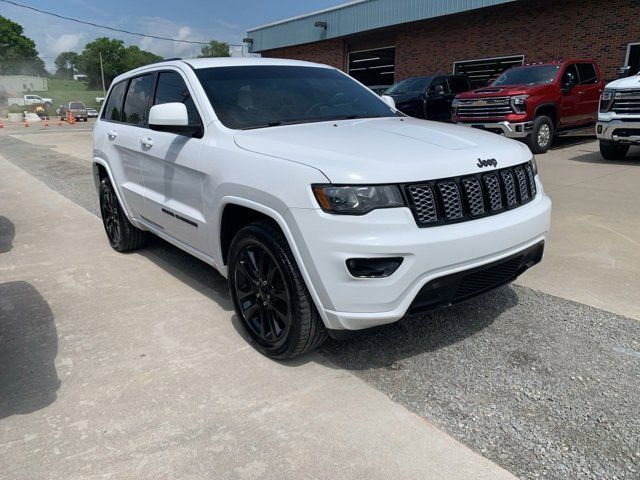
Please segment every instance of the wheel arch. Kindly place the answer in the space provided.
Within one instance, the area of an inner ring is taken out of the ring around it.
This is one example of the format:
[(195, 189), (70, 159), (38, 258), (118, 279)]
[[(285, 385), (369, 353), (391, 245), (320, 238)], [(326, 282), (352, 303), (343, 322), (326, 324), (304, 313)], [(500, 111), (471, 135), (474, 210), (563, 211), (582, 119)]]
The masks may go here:
[(300, 250), (290, 227), (281, 213), (265, 205), (247, 199), (231, 196), (222, 198), (219, 212), (218, 231), (218, 246), (219, 270), (224, 276), (228, 275), (227, 257), (231, 241), (239, 229), (257, 219), (265, 219), (273, 223), (283, 234), (289, 245), (308, 290), (324, 323), (328, 325), (327, 318), (317, 290), (311, 280), (310, 272), (303, 260), (303, 256)]
[(540, 116), (544, 115), (550, 117), (554, 125), (554, 129), (558, 129), (558, 122), (559, 120), (558, 115), (558, 111), (557, 106), (553, 103), (547, 103), (539, 105), (535, 108), (534, 118)]
[(97, 193), (99, 193), (100, 185), (101, 181), (105, 178), (108, 178), (115, 192), (117, 198), (127, 218), (136, 226), (140, 228), (139, 224), (132, 219), (130, 208), (122, 195), (118, 186), (114, 179), (114, 176), (110, 167), (107, 162), (100, 158), (94, 157), (92, 162), (93, 178)]

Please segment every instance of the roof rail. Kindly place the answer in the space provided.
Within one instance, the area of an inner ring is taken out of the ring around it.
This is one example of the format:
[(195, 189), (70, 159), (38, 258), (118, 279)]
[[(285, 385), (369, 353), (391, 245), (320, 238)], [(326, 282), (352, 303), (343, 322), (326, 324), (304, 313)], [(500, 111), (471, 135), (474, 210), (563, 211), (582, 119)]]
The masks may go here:
[(161, 63), (169, 61), (183, 60), (182, 58), (178, 57), (171, 57), (173, 58), (168, 58), (156, 61), (157, 62), (152, 62), (146, 65), (151, 65), (159, 63)]

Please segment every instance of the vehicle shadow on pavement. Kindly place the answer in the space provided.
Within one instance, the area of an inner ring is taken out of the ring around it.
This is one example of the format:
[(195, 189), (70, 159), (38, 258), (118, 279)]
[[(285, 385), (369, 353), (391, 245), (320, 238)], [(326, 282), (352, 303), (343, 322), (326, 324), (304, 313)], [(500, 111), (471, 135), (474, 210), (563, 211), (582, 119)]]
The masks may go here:
[(226, 279), (211, 266), (174, 246), (158, 237), (150, 235), (147, 246), (135, 253), (145, 257), (173, 276), (193, 289), (201, 293), (211, 300), (215, 302), (226, 311), (233, 311), (233, 305), (228, 292)]
[(15, 228), (13, 223), (7, 218), (3, 216), (0, 216), (0, 253), (5, 253), (10, 251), (13, 247), (12, 243), (15, 236)]
[(55, 325), (54, 316), (48, 304), (36, 289), (29, 282), (15, 281), (0, 284), (0, 419), (19, 414), (27, 414), (41, 409), (53, 403), (57, 397), (56, 393), (61, 385), (55, 366), (55, 360), (58, 349), (57, 331)]
[(395, 323), (346, 341), (327, 340), (320, 352), (337, 367), (349, 370), (365, 370), (373, 368), (395, 368), (398, 361), (427, 352), (433, 352), (455, 343), (460, 342), (491, 325), (502, 313), (517, 305), (518, 301), (517, 293), (508, 286), (485, 295), (451, 307), (425, 314), (408, 316)]
[(573, 161), (585, 163), (626, 166), (633, 167), (640, 167), (640, 147), (631, 147), (628, 153), (623, 160), (605, 160), (599, 152), (595, 152), (587, 153), (569, 158), (570, 161)]
[(590, 143), (595, 140), (595, 135), (563, 135), (555, 138), (551, 147), (550, 150), (561, 150), (561, 149), (577, 145)]

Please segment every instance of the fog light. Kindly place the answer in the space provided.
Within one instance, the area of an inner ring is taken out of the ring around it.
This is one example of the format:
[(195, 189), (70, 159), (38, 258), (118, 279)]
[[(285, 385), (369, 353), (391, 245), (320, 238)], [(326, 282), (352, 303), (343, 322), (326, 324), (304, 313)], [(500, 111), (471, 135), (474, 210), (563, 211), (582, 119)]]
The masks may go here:
[(388, 277), (394, 273), (403, 262), (403, 257), (389, 257), (387, 258), (356, 258), (348, 259), (346, 262), (347, 267), (352, 276), (359, 278), (383, 278)]

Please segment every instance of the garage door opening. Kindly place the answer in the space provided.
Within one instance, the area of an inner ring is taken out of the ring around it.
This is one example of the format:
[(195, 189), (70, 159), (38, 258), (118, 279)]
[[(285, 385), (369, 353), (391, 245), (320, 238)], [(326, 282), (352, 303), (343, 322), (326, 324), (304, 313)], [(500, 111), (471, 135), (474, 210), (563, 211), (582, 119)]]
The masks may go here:
[(633, 43), (628, 45), (626, 58), (625, 65), (628, 69), (626, 73), (630, 76), (635, 74), (640, 73), (640, 43)]
[(394, 82), (395, 66), (395, 47), (387, 47), (383, 48), (349, 52), (348, 63), (348, 73), (354, 78), (370, 88), (375, 88), (380, 89), (391, 86)]
[(454, 62), (453, 73), (465, 75), (469, 78), (472, 88), (477, 88), (486, 86), (500, 75), (504, 71), (514, 66), (520, 66), (524, 64), (524, 55), (517, 55), (513, 56), (499, 57), (459, 61)]

